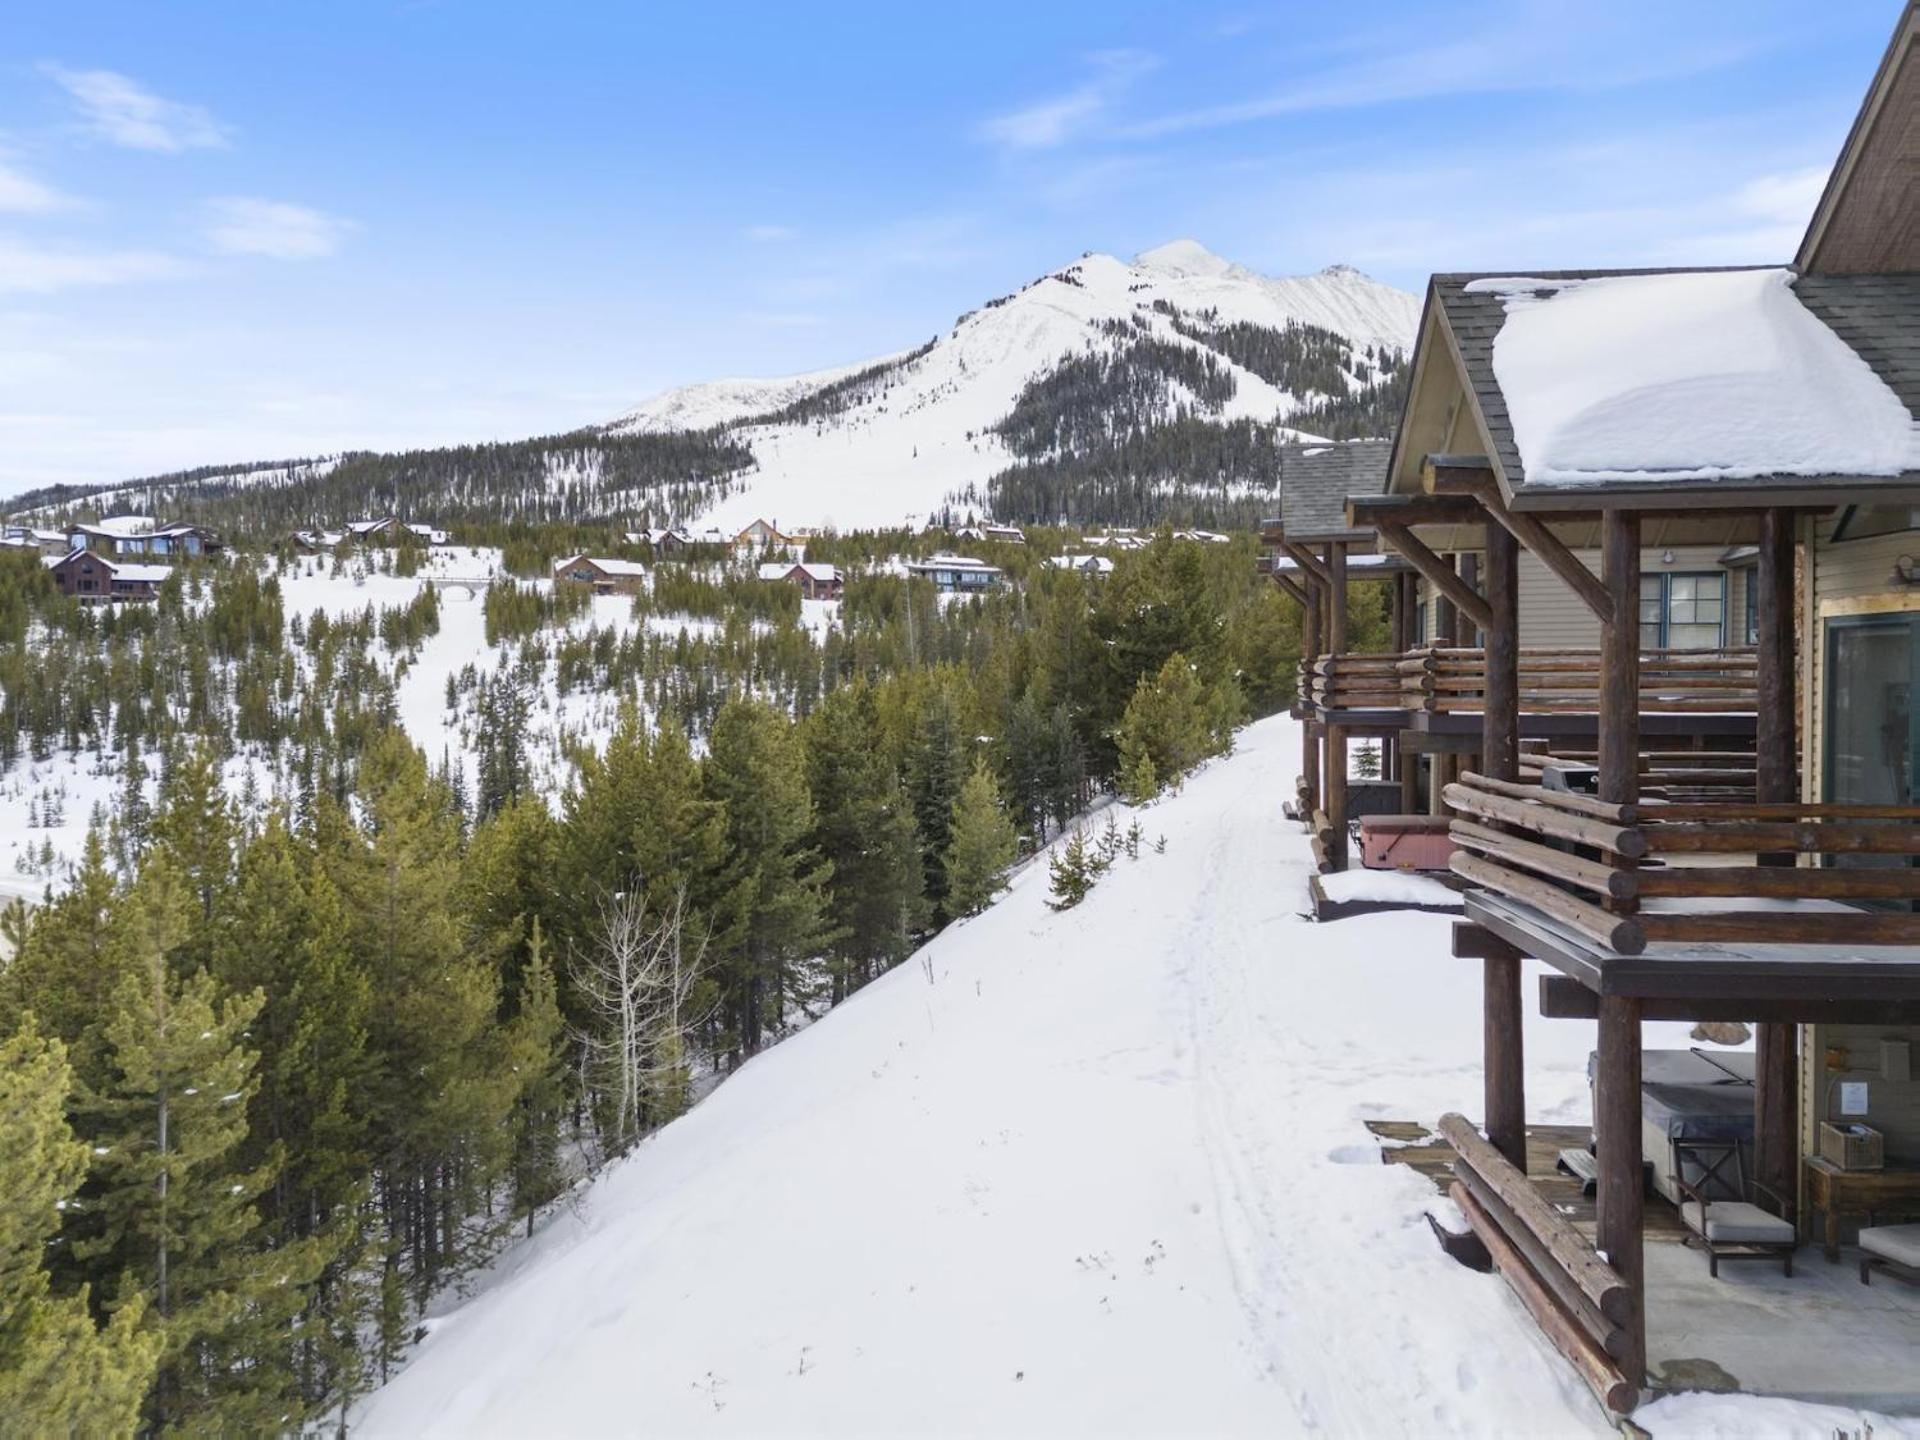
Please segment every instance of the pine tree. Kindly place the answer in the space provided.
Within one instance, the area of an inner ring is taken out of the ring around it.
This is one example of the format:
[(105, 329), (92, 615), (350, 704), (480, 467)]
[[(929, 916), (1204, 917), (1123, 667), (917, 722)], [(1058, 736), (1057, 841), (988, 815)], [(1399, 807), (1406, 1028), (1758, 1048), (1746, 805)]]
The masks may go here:
[(132, 1434), (159, 1357), (161, 1336), (143, 1323), (145, 1304), (137, 1297), (117, 1310), (104, 1329), (94, 1325), (86, 1287), (74, 1294), (54, 1295), (41, 1260), (88, 1168), (88, 1147), (73, 1137), (64, 1114), (72, 1078), (60, 1043), (42, 1038), (30, 1023), (0, 1044), (0, 1417), (0, 1428), (22, 1434)]
[(1018, 836), (1014, 825), (1001, 808), (996, 780), (984, 761), (978, 761), (956, 800), (951, 823), (949, 848), (944, 858), (948, 909), (957, 916), (973, 915), (983, 909), (1005, 884), (1005, 872), (1018, 852)]
[(925, 893), (940, 914), (945, 914), (946, 879), (943, 861), (949, 842), (953, 807), (968, 771), (967, 748), (957, 701), (950, 684), (939, 680), (927, 693), (907, 758), (907, 784), (922, 845), (926, 878)]
[(1128, 704), (1117, 733), (1121, 773), (1128, 778), (1129, 798), (1141, 803), (1153, 793), (1141, 793), (1134, 786), (1151, 781), (1173, 785), (1217, 747), (1217, 739), (1209, 722), (1208, 701), (1195, 670), (1183, 654), (1171, 655), (1156, 675), (1142, 679)]
[(1050, 877), (1050, 907), (1058, 912), (1078, 906), (1097, 881), (1084, 829), (1076, 828), (1066, 842), (1055, 849), (1049, 861)]
[(537, 917), (529, 936), (528, 957), (520, 977), (516, 1014), (508, 1030), (509, 1059), (521, 1082), (513, 1114), (512, 1213), (525, 1216), (526, 1234), (532, 1235), (536, 1211), (564, 1188), (564, 1170), (559, 1152), (559, 1131), (567, 1101), (566, 1080), (561, 1051), (564, 1030), (554, 972)]
[(757, 702), (735, 700), (723, 707), (713, 725), (706, 773), (710, 795), (725, 806), (727, 846), (727, 890), (715, 936), (722, 1013), (732, 1048), (751, 1054), (782, 1024), (788, 1004), (810, 1000), (814, 981), (805, 964), (834, 938), (825, 915), (830, 866), (807, 844), (814, 822), (800, 746), (786, 717)]
[(111, 1308), (138, 1300), (163, 1341), (160, 1368), (145, 1411), (154, 1426), (250, 1430), (272, 1426), (301, 1409), (292, 1366), (292, 1323), (318, 1270), (318, 1250), (300, 1246), (270, 1247), (255, 1201), (275, 1179), (278, 1156), (250, 1169), (240, 1164), (257, 1059), (244, 1037), (265, 1001), (263, 994), (228, 995), (205, 969), (181, 978), (171, 958), (189, 927), (196, 898), (166, 857), (151, 859), (125, 904), (143, 911), (150, 933), (136, 973), (127, 975), (114, 996), (107, 1027), (111, 1078), (81, 1104), (94, 1149), (92, 1214), (73, 1240), (75, 1258), (90, 1265)]

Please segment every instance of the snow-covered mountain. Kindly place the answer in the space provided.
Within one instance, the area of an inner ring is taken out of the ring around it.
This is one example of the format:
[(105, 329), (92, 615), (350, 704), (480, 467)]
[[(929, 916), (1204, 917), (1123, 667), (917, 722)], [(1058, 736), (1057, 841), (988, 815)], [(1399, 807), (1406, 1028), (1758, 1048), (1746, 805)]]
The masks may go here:
[[(1384, 357), (1410, 352), (1418, 316), (1418, 298), (1340, 264), (1307, 276), (1269, 278), (1183, 239), (1146, 252), (1129, 262), (1093, 253), (959, 318), (951, 330), (917, 350), (857, 365), (771, 380), (723, 380), (669, 390), (610, 423), (610, 435), (722, 427), (753, 452), (757, 464), (700, 518), (728, 528), (761, 516), (780, 521), (849, 527), (900, 523), (950, 503), (1025, 518), (991, 492), (993, 477), (1022, 464), (1084, 459), (1085, 437), (1049, 452), (1022, 448), (997, 427), (1069, 360), (1102, 355), (1158, 393), (1159, 405), (1132, 417), (1134, 433), (1187, 412), (1213, 425), (1252, 422), (1310, 436), (1328, 428), (1315, 403), (1353, 398), (1391, 378)], [(1328, 346), (1338, 352), (1331, 380), (1326, 365), (1289, 367), (1281, 345), (1259, 345), (1264, 333), (1303, 328), (1318, 332), (1312, 360), (1325, 361)], [(1143, 340), (1186, 352), (1222, 375), (1199, 393), (1178, 375), (1179, 357), (1140, 349)], [(1116, 416), (1110, 435), (1117, 440), (1127, 428)]]
[(110, 509), (130, 503), (236, 533), (276, 534), (390, 511), (442, 525), (505, 519), (742, 526), (757, 516), (790, 527), (872, 528), (969, 513), (1011, 520), (1138, 524), (1170, 518), (1218, 527), (1251, 523), (1267, 510), (1284, 440), (1387, 434), (1397, 417), (1418, 313), (1417, 297), (1340, 265), (1299, 277), (1268, 278), (1183, 239), (1125, 261), (1092, 253), (966, 314), (926, 344), (867, 362), (777, 379), (725, 379), (673, 389), (606, 423), (547, 438), (410, 452), (216, 466), (86, 491), (72, 488), (19, 497), (16, 512), (36, 516)]

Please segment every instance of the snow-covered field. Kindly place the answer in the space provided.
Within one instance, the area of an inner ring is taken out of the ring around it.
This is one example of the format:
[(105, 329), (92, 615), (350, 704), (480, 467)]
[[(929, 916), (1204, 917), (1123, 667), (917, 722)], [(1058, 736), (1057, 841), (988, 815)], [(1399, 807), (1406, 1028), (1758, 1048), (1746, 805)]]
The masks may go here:
[[(1411, 1169), (1383, 1166), (1363, 1121), (1480, 1108), (1478, 972), (1449, 957), (1445, 917), (1392, 914), (1315, 927), (1297, 918), (1308, 865), (1306, 840), (1277, 811), (1298, 759), (1297, 730), (1282, 718), (1246, 730), (1240, 751), (1139, 817), (1166, 850), (1126, 860), (1072, 913), (1049, 911), (1045, 866), (1027, 867), (1003, 900), (742, 1071), (596, 1183), (436, 1317), (410, 1365), (360, 1407), (364, 1435), (1609, 1435), (1601, 1413), (1496, 1279), (1466, 1271), (1439, 1253), (1422, 1214), (1437, 1197)], [(1833, 1434), (1841, 1413), (1740, 1398), (1680, 1397), (1638, 1416), (1656, 1435)], [(1534, 1118), (1565, 1123), (1585, 1117), (1588, 1027), (1529, 1018), (1526, 1038)], [(1649, 1026), (1648, 1045), (1684, 1043), (1680, 1026)]]
[[(379, 658), (390, 674), (398, 671), (398, 720), (434, 766), (445, 762), (461, 770), (470, 788), (478, 778), (471, 696), (462, 696), (458, 712), (446, 707), (447, 682), (472, 666), (482, 674), (498, 670), (511, 657), (512, 645), (487, 645), (483, 597), (486, 581), (502, 572), (498, 550), (444, 546), (427, 555), (415, 577), (381, 573), (360, 556), (336, 570), (332, 557), (303, 557), (279, 576), (287, 622), (323, 611), (332, 617), (406, 606), (429, 584), (439, 584), (439, 628), (410, 658), (379, 649)], [(79, 857), (96, 807), (111, 809), (122, 785), (118, 756), (59, 752), (44, 762), (22, 761), (0, 776), (0, 903), (14, 896), (38, 900), (50, 882), (58, 889)], [(556, 795), (571, 773), (562, 752), (561, 736), (600, 745), (616, 724), (622, 695), (589, 689), (557, 695), (556, 662), (548, 659), (544, 680), (530, 695), (528, 758), (537, 787)], [(717, 622), (690, 616), (650, 614), (637, 619), (628, 596), (595, 596), (567, 630), (578, 635), (595, 626), (627, 634), (641, 624), (669, 640), (683, 631), (710, 638), (721, 630)], [(263, 802), (272, 796), (276, 776), (259, 747), (243, 747), (225, 769), (230, 794), (241, 795), (247, 788)], [(804, 601), (802, 620), (819, 639), (838, 620), (838, 602)], [(550, 579), (522, 582), (547, 589)], [(447, 582), (474, 581), (473, 589)]]

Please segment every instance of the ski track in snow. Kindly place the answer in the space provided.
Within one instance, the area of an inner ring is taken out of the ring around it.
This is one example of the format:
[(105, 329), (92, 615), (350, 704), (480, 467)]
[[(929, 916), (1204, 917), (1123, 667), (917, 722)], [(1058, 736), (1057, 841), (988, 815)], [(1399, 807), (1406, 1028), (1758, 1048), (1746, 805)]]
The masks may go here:
[[(1446, 916), (1385, 914), (1316, 927), (1300, 919), (1308, 844), (1277, 810), (1299, 754), (1297, 728), (1283, 717), (1248, 728), (1239, 749), (1139, 816), (1149, 843), (1068, 914), (1048, 910), (1045, 866), (1023, 867), (1006, 896), (804, 1031), (753, 1060), (694, 1111), (609, 1171), (437, 1315), (410, 1365), (359, 1408), (361, 1434), (1052, 1435), (1605, 1436), (1600, 1410), (1497, 1279), (1468, 1272), (1440, 1254), (1422, 1217), (1442, 1200), (1411, 1170), (1382, 1165), (1364, 1119), (1477, 1112), (1480, 1086), (1478, 972), (1450, 958)], [(1536, 1117), (1583, 1118), (1590, 1028), (1527, 1017), (1530, 1107)], [(1766, 1433), (1832, 1434), (1832, 1412), (1732, 1397), (1685, 1397), (1641, 1412), (1662, 1438), (1754, 1421)], [(1684, 1044), (1684, 1026), (1648, 1026), (1648, 1045)]]

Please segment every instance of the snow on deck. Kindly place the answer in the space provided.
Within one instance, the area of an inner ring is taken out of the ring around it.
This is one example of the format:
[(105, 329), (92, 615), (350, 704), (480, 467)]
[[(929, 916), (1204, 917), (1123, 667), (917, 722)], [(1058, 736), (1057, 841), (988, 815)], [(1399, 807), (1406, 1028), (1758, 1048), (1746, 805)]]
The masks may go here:
[(1920, 466), (1915, 420), (1903, 402), (1858, 354), (1801, 304), (1784, 269), (1545, 280), (1521, 277), (1472, 281), (1467, 289), (1501, 293), (1509, 313), (1494, 342), (1493, 363), (1529, 484), (1575, 485), (1614, 481), (1747, 479), (1768, 476), (1893, 476)]
[[(1497, 1279), (1460, 1268), (1435, 1246), (1422, 1213), (1440, 1201), (1411, 1168), (1383, 1165), (1365, 1121), (1480, 1109), (1479, 970), (1449, 958), (1447, 917), (1394, 913), (1315, 927), (1296, 918), (1309, 866), (1306, 839), (1278, 813), (1298, 759), (1298, 730), (1282, 717), (1244, 731), (1241, 750), (1139, 817), (1167, 850), (1126, 861), (1074, 912), (1050, 912), (1044, 864), (1021, 871), (1007, 897), (737, 1074), (480, 1277), (478, 1296), (436, 1318), (413, 1361), (355, 1417), (366, 1436), (470, 1435), (1610, 1435), (1600, 1411)], [(1526, 1017), (1531, 1115), (1563, 1124), (1585, 1120), (1591, 1027)], [(1830, 1435), (1819, 1412), (1711, 1396), (1671, 1426), (1658, 1405), (1639, 1417), (1664, 1438), (1765, 1417), (1765, 1430)], [(1684, 1026), (1647, 1026), (1648, 1045), (1685, 1045)]]

